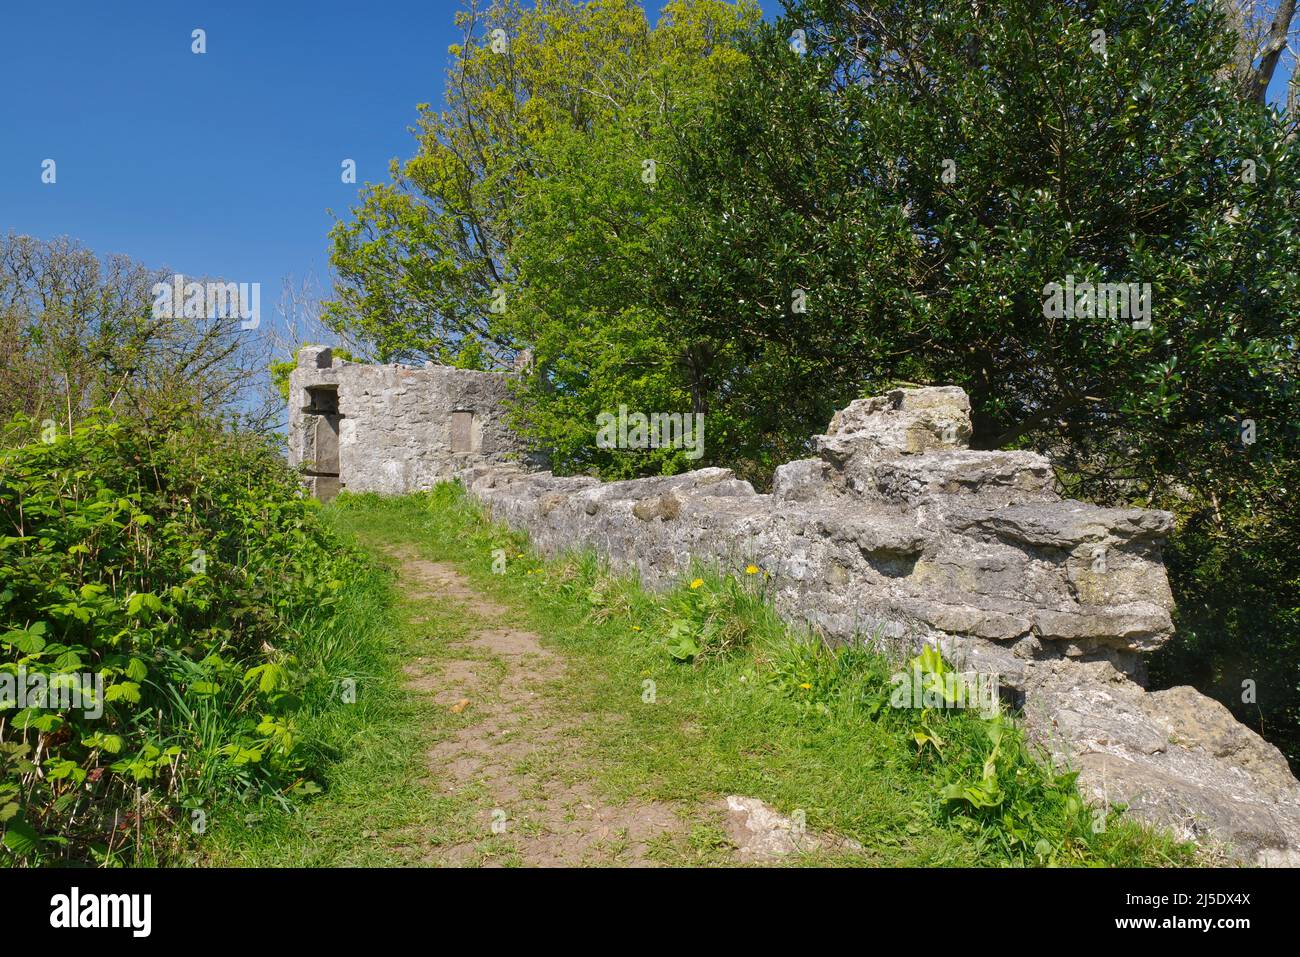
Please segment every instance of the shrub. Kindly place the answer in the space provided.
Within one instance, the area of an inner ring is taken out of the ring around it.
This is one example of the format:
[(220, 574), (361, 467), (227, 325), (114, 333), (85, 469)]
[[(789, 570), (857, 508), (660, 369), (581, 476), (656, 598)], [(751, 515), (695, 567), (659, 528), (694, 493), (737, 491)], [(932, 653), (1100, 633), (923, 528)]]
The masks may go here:
[[(790, 641), (775, 654), (767, 685), (789, 699), (809, 720), (851, 723), (869, 720), (883, 724), (916, 743), (916, 762), (933, 771), (942, 783), (934, 795), (937, 817), (1004, 858), (1031, 864), (1078, 864), (1088, 861), (1109, 828), (1122, 840), (1133, 833), (1133, 824), (1122, 818), (1123, 807), (1103, 808), (1085, 804), (1076, 787), (1077, 772), (1055, 770), (1046, 755), (1034, 753), (1022, 729), (996, 702), (990, 715), (969, 707), (897, 707), (891, 698), (899, 668), (866, 643), (832, 647), (812, 637)], [(951, 674), (938, 651), (930, 649), (907, 663), (906, 670), (927, 681)]]
[[(28, 864), (60, 860), (103, 863), (152, 853), (151, 833), (175, 842), (218, 796), (255, 790), (283, 793), (313, 788), (294, 716), (305, 679), (296, 666), (294, 621), (333, 603), (347, 563), (359, 557), (333, 537), (272, 448), (259, 438), (229, 433), (186, 412), (144, 423), (95, 414), (69, 434), (46, 436), (0, 452), (0, 684), (0, 838), (11, 857)], [(33, 687), (75, 683), (87, 691), (82, 697), (39, 695)], [(36, 437), (36, 425), (18, 420), (11, 429)]]

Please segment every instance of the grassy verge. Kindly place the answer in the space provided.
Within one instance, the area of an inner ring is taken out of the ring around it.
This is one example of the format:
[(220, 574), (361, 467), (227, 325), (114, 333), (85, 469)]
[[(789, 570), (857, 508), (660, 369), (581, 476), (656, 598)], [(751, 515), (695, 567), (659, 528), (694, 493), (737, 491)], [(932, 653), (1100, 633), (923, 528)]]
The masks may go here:
[[(787, 814), (802, 812), (810, 829), (831, 831), (857, 841), (865, 850), (839, 862), (907, 866), (1059, 865), (1164, 866), (1196, 863), (1193, 849), (1125, 819), (1120, 810), (1087, 807), (1069, 776), (1053, 774), (1033, 757), (1012, 721), (986, 719), (971, 710), (894, 708), (889, 701), (898, 664), (861, 648), (829, 649), (779, 622), (764, 600), (761, 575), (729, 580), (700, 571), (668, 594), (648, 594), (631, 577), (612, 574), (590, 555), (568, 555), (545, 562), (529, 551), (525, 538), (488, 522), (456, 486), (442, 486), (430, 494), (393, 499), (347, 497), (331, 510), (336, 523), (370, 545), (410, 543), (427, 558), (455, 563), (486, 596), (511, 607), (550, 645), (565, 654), (568, 672), (553, 704), (574, 719), (573, 761), (585, 763), (598, 787), (612, 799), (664, 800), (701, 808), (730, 793), (760, 798)], [(460, 625), (445, 608), (388, 606), (377, 584), (356, 615), (339, 616), (363, 680), (359, 706), (322, 713), (317, 733), (341, 755), (326, 774), (326, 793), (292, 813), (275, 811), (254, 827), (217, 828), (209, 845), (213, 862), (265, 864), (400, 863), (419, 859), (417, 845), (451, 839), (473, 810), (431, 790), (423, 764), (426, 745), (448, 721), (445, 710), (421, 704), (402, 690), (400, 664), (414, 656), (442, 653)], [(722, 830), (706, 820), (685, 847), (665, 845), (659, 859), (668, 864), (723, 863), (729, 859)], [(928, 660), (923, 678), (942, 666)]]
[[(447, 721), (446, 711), (405, 688), (403, 664), (438, 655), (462, 626), (447, 609), (431, 606), (413, 607), (398, 591), (389, 561), (376, 551), (373, 564), (358, 568), (329, 617), (303, 623), (300, 658), (311, 671), (317, 694), (305, 702), (299, 721), (304, 737), (316, 742), (321, 794), (305, 801), (286, 802), (250, 795), (246, 802), (229, 802), (215, 809), (208, 830), (195, 855), (196, 862), (217, 866), (392, 866), (419, 862), (424, 846), (454, 832), (473, 812), (460, 801), (431, 790), (425, 753)], [(363, 512), (330, 510), (331, 520), (345, 533), (362, 532), (368, 523)], [(367, 536), (368, 543), (378, 546), (381, 540)]]
[(215, 807), (234, 800), (288, 806), (295, 797), (319, 790), (316, 773), (328, 756), (298, 721), (327, 712), (332, 666), (349, 661), (346, 636), (331, 623), (347, 621), (353, 609), (337, 605), (341, 595), (365, 595), (368, 558), (329, 528), (271, 445), (180, 408), (145, 419), (94, 411), (69, 432), (43, 435), (34, 423), (17, 420), (12, 427), (28, 439), (0, 452), (0, 865), (145, 866), (182, 859), (211, 822)]

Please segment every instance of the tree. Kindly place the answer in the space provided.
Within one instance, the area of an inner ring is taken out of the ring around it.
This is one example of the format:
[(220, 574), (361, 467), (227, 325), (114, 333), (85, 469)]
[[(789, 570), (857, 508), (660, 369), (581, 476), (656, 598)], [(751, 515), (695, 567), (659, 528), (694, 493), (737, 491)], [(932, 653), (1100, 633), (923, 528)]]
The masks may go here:
[[(1218, 4), (1238, 41), (1231, 68), (1242, 96), (1261, 104), (1265, 103), (1268, 89), (1285, 53), (1292, 43), (1296, 22), (1297, 2), (1293, 0), (1218, 0)], [(1296, 93), (1300, 86), (1300, 72), (1294, 68), (1295, 53), (1292, 49), (1292, 72), (1288, 85), (1286, 112), (1293, 129), (1300, 120), (1300, 105), (1296, 101)]]
[(514, 330), (499, 323), (501, 294), (516, 276), (509, 252), (520, 227), (519, 196), (529, 182), (550, 174), (538, 146), (569, 134), (586, 135), (615, 120), (632, 102), (657, 94), (663, 107), (676, 92), (666, 87), (649, 88), (665, 54), (677, 61), (697, 48), (723, 42), (737, 24), (757, 22), (757, 8), (747, 0), (735, 6), (715, 0), (679, 0), (665, 5), (659, 27), (651, 29), (641, 8), (631, 0), (546, 0), (527, 10), (514, 0), (499, 0), (483, 11), (474, 6), (457, 14), (464, 41), (451, 47), (444, 108), (419, 104), (417, 155), (404, 163), (393, 162), (391, 183), (367, 185), (350, 220), (338, 223), (332, 233), (332, 263), (338, 274), (334, 299), (326, 305), (326, 322), (372, 344), (378, 360), (421, 357), (448, 358), (473, 339), (496, 365), (508, 365), (519, 347)]
[[(696, 202), (690, 228), (670, 237), (679, 259), (697, 264), (680, 294), (708, 287), (753, 350), (776, 347), (812, 363), (822, 381), (874, 388), (897, 375), (959, 382), (973, 394), (978, 438), (988, 445), (1065, 443), (1071, 471), (1096, 494), (1156, 486), (1185, 471), (1189, 452), (1219, 463), (1244, 417), (1267, 418), (1280, 437), (1288, 428), (1295, 358), (1296, 156), (1275, 113), (1239, 99), (1217, 78), (1232, 55), (1231, 39), (1208, 8), (1178, 3), (1006, 4), (995, 14), (967, 1), (923, 3), (797, 3), (752, 56), (752, 70), (684, 153), (679, 193)], [(1045, 290), (1069, 282), (1150, 284), (1151, 329), (1134, 329), (1135, 315), (1100, 315), (1091, 302), (1056, 316)], [(807, 318), (783, 316), (776, 310), (796, 280), (809, 292)], [(809, 55), (792, 53), (786, 38), (804, 29)], [(1110, 453), (1142, 450), (1123, 465)]]
[(258, 340), (231, 318), (160, 315), (153, 308), (155, 283), (171, 283), (171, 276), (118, 255), (101, 258), (69, 239), (47, 241), (12, 234), (0, 238), (0, 420), (22, 411), (38, 419), (49, 417), (69, 427), (94, 405), (110, 405), (119, 410), (147, 411), (154, 406), (186, 402), (211, 414), (240, 415), (251, 425), (260, 421), (260, 410), (249, 408), (240, 393), (241, 387), (262, 373), (265, 363)]
[(393, 183), (367, 187), (351, 221), (335, 226), (332, 262), (339, 276), (325, 321), (363, 344), (380, 361), (426, 358), (508, 368), (523, 347), (534, 355), (532, 386), (520, 406), (518, 424), (531, 432), (560, 468), (602, 468), (614, 474), (682, 468), (686, 460), (667, 450), (635, 458), (599, 451), (594, 442), (597, 413), (622, 400), (650, 410), (702, 409), (707, 346), (687, 341), (662, 311), (644, 307), (648, 242), (678, 212), (656, 181), (667, 171), (669, 130), (741, 66), (735, 42), (759, 23), (758, 8), (750, 1), (682, 0), (666, 4), (654, 28), (633, 0), (554, 1), (526, 10), (508, 1), (458, 15), (465, 42), (452, 47), (445, 109), (420, 106), (418, 155), (393, 169)]
[(626, 450), (603, 448), (596, 441), (598, 417), (626, 405), (633, 411), (708, 415), (707, 451), (725, 418), (711, 403), (719, 382), (736, 370), (731, 357), (718, 353), (712, 331), (684, 321), (684, 312), (666, 307), (658, 293), (658, 268), (682, 262), (675, 252), (657, 263), (667, 234), (687, 226), (694, 209), (665, 184), (675, 176), (673, 140), (680, 125), (689, 124), (744, 62), (732, 44), (757, 23), (752, 8), (716, 3), (671, 4), (636, 52), (636, 80), (614, 96), (616, 107), (581, 129), (560, 126), (536, 141), (532, 154), (537, 175), (520, 184), (519, 225), (509, 255), (515, 274), (505, 326), (534, 352), (533, 386), (521, 396), (519, 424), (550, 452), (553, 466), (570, 471), (593, 470), (612, 477), (679, 470), (703, 463), (672, 447)]
[[(986, 447), (1033, 447), (1051, 453), (1071, 494), (1101, 502), (1137, 502), (1174, 508), (1180, 523), (1168, 556), (1183, 638), (1155, 667), (1162, 681), (1193, 679), (1266, 732), (1300, 757), (1300, 702), (1295, 623), (1300, 617), (1300, 564), (1293, 499), (1300, 476), (1296, 389), (1300, 242), (1300, 155), (1287, 118), (1232, 81), (1238, 38), (1210, 5), (1175, 2), (1011, 2), (992, 7), (964, 0), (896, 3), (800, 1), (749, 50), (749, 73), (683, 143), (678, 192), (695, 210), (668, 243), (690, 278), (679, 295), (709, 289), (696, 315), (732, 315), (733, 344), (761, 355), (773, 349), (803, 364), (822, 395), (878, 391), (897, 378), (961, 384), (972, 394), (977, 440)], [(1101, 283), (1150, 286), (1150, 316), (1096, 307)], [(808, 291), (809, 318), (779, 317), (773, 309), (796, 280)], [(1048, 290), (1094, 283), (1093, 299), (1071, 309)], [(771, 388), (774, 395), (796, 395), (802, 383), (792, 378)], [(793, 431), (820, 427), (812, 409)], [(1257, 682), (1257, 698), (1242, 700), (1245, 680)]]

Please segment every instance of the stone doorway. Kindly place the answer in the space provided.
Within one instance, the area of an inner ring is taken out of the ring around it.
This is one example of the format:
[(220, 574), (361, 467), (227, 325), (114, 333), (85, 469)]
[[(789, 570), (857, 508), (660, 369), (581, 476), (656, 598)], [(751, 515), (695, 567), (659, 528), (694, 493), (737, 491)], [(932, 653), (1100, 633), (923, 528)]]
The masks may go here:
[(339, 424), (343, 416), (339, 413), (339, 398), (337, 386), (324, 385), (306, 388), (309, 404), (304, 410), (305, 447), (311, 454), (304, 457), (313, 494), (322, 501), (328, 501), (337, 495), (341, 487), (339, 447)]

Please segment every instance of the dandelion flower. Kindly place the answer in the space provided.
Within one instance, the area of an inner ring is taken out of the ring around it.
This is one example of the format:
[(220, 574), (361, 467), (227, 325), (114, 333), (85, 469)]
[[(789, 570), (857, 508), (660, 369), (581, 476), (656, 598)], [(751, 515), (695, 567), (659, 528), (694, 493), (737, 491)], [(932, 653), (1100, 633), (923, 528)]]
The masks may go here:
[(806, 682), (799, 685), (800, 688), (803, 689), (808, 690), (812, 688), (811, 684)]
[(702, 579), (696, 578), (691, 582), (689, 587), (693, 590), (701, 587), (704, 583)]
[(752, 575), (757, 574), (759, 570), (757, 566), (751, 564), (746, 567), (745, 572), (748, 575)]

